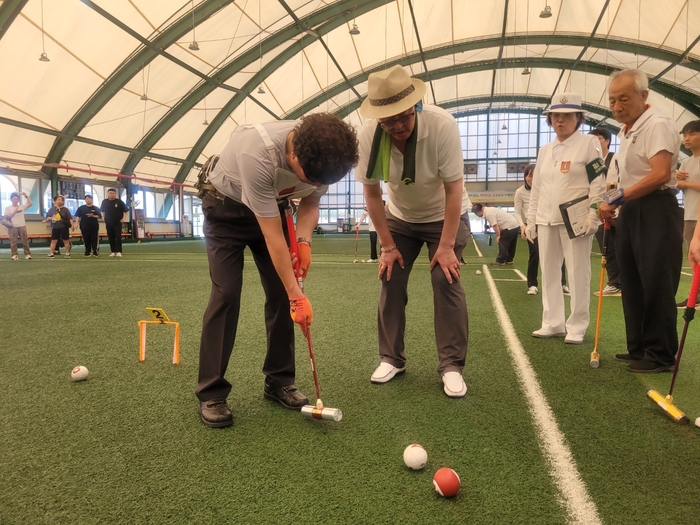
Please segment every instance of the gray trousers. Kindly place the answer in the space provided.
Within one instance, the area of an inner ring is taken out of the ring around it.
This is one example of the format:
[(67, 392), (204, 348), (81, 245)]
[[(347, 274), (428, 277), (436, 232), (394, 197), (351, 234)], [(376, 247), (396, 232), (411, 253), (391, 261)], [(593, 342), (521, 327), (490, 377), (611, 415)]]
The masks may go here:
[[(268, 385), (274, 390), (294, 383), (295, 373), (294, 324), (289, 313), (289, 299), (270, 257), (265, 240), (256, 218), (252, 211), (244, 205), (228, 199), (222, 201), (208, 193), (202, 198), (202, 208), (205, 216), (204, 231), (212, 285), (210, 299), (204, 315), (200, 345), (199, 376), (196, 394), (201, 401), (227, 397), (231, 390), (231, 384), (224, 378), (235, 341), (240, 310), (245, 248), (249, 246), (258, 270), (266, 299), (264, 311), (267, 340), (267, 350), (263, 370)], [(280, 218), (284, 230), (286, 235), (286, 223)]]
[[(436, 253), (443, 227), (444, 221), (425, 223), (409, 223), (396, 218), (387, 211), (387, 223), (395, 243), (403, 258), (404, 270), (397, 263), (393, 267), (391, 281), (386, 281), (386, 272), (383, 277), (378, 309), (378, 327), (379, 353), (383, 362), (387, 362), (397, 367), (404, 367), (406, 360), (404, 336), (406, 322), (405, 309), (408, 302), (407, 286), (412, 267), (425, 242), (428, 246), (430, 260)], [(440, 266), (436, 265), (431, 274), (434, 310), (434, 326), (439, 362), (437, 371), (441, 375), (450, 371), (462, 372), (466, 359), (468, 339), (468, 317), (465, 293), (460, 280), (454, 280), (449, 284)], [(468, 231), (464, 223), (460, 221), (454, 249), (458, 261), (460, 259), (468, 238)]]
[(14, 256), (18, 254), (17, 241), (19, 237), (25, 255), (31, 255), (31, 252), (29, 246), (26, 226), (21, 226), (23, 227), (8, 228), (8, 234), (10, 241), (11, 251), (11, 255)]

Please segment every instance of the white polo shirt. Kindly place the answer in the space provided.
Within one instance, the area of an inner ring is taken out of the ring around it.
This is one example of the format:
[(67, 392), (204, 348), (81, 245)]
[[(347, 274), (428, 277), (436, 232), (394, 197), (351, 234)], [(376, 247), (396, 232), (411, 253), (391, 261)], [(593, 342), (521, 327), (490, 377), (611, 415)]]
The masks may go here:
[[(684, 221), (698, 221), (698, 206), (700, 203), (700, 191), (689, 189), (683, 189), (684, 209)], [(686, 182), (694, 183), (696, 184), (700, 183), (700, 156), (691, 156), (683, 161), (679, 170), (688, 172), (688, 178)]]
[(527, 214), (529, 206), (531, 190), (529, 190), (523, 185), (516, 190), (514, 197), (515, 217), (521, 227), (527, 224)]
[(483, 207), (483, 216), (492, 227), (496, 225), (502, 230), (519, 229), (519, 224), (515, 217), (509, 213), (501, 209), (492, 207)]
[[(458, 126), (454, 118), (446, 111), (436, 106), (426, 105), (421, 112), (416, 112), (417, 133), (415, 183), (407, 185), (402, 182), (404, 155), (392, 144), (389, 179), (386, 185), (388, 194), (387, 209), (394, 216), (407, 222), (418, 223), (434, 222), (444, 220), (445, 210), (445, 193), (443, 183), (452, 182), (463, 179), (463, 155)], [(366, 178), (373, 137), (378, 124), (378, 120), (372, 119), (365, 122), (358, 134), (359, 148), (359, 161), (355, 171), (355, 179), (364, 184), (377, 184), (381, 181)], [(462, 184), (463, 197), (461, 214), (467, 210), (466, 190)]]
[[(620, 148), (615, 157), (619, 165), (620, 177), (620, 188), (627, 189), (646, 177), (651, 171), (650, 159), (661, 151), (669, 151), (672, 155), (671, 166), (672, 170), (677, 166), (680, 143), (680, 137), (671, 120), (657, 112), (654, 108), (649, 107), (637, 120), (632, 127), (627, 131), (623, 128), (618, 135), (620, 142)], [(670, 181), (664, 185), (668, 188), (673, 188), (677, 186), (676, 179), (672, 176)]]
[(530, 194), (530, 203), (527, 214), (528, 222), (543, 225), (563, 225), (563, 219), (558, 205), (587, 195), (591, 204), (602, 201), (602, 195), (605, 190), (605, 180), (603, 176), (598, 177), (589, 183), (585, 165), (603, 157), (597, 136), (583, 134), (577, 131), (562, 143), (557, 138), (542, 147), (539, 151)]

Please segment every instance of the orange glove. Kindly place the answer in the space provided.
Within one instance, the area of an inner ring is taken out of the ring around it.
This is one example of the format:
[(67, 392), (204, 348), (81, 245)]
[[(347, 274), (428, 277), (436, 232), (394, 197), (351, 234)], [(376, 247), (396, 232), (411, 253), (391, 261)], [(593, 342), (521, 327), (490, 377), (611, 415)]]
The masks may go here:
[(307, 276), (310, 267), (311, 261), (311, 249), (309, 243), (305, 242), (298, 242), (297, 247), (298, 252), (297, 257), (298, 257), (303, 278)]
[(313, 311), (310, 302), (306, 296), (298, 298), (289, 298), (290, 306), (290, 315), (293, 321), (299, 325), (303, 332), (306, 332), (307, 327), (312, 323), (313, 317)]

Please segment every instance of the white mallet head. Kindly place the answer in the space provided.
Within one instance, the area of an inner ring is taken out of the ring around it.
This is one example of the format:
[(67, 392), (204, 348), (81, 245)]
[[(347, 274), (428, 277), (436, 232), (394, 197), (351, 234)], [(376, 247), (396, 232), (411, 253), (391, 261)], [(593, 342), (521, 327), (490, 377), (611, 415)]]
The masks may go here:
[(424, 468), (428, 460), (428, 455), (424, 448), (418, 444), (411, 444), (404, 450), (403, 457), (406, 466), (414, 470), (420, 470)]
[(84, 366), (77, 366), (72, 369), (71, 373), (71, 377), (73, 381), (82, 381), (88, 378), (89, 373), (87, 368)]

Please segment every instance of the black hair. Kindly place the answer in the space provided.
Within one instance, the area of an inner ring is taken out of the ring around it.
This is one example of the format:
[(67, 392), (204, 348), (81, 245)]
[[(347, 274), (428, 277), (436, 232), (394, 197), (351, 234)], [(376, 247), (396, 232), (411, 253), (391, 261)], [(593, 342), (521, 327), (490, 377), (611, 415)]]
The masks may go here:
[(593, 135), (601, 137), (605, 139), (608, 143), (608, 145), (610, 145), (612, 140), (612, 135), (610, 131), (608, 129), (600, 127), (598, 127), (589, 131), (589, 135)]
[(690, 121), (685, 124), (682, 129), (680, 133), (683, 134), (694, 132), (700, 132), (700, 120), (693, 120), (695, 121)]
[(482, 204), (478, 203), (477, 204), (473, 204), (472, 208), (472, 212), (475, 214), (477, 214), (477, 212), (481, 212), (482, 211), (484, 207)]
[(353, 127), (336, 116), (328, 113), (316, 113), (302, 117), (301, 123), (294, 128), (293, 143), (293, 150), (307, 179), (326, 185), (334, 184), (343, 178), (358, 162), (358, 143), (356, 133)]

